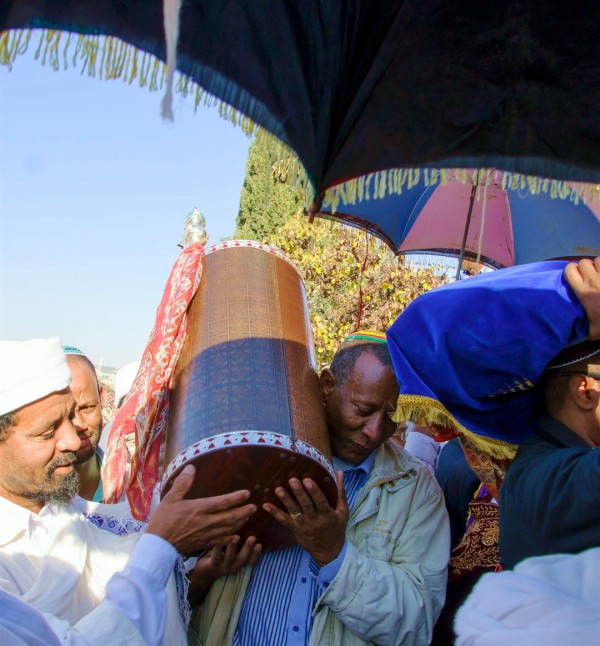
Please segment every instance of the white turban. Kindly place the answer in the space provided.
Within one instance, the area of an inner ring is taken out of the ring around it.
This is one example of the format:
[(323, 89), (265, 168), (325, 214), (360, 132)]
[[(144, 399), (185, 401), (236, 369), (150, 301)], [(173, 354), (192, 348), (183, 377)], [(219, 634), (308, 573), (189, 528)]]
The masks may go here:
[(120, 369), (116, 374), (114, 382), (115, 401), (115, 405), (118, 406), (121, 398), (128, 394), (137, 374), (141, 361), (138, 360), (127, 364)]
[(57, 391), (63, 390), (70, 384), (71, 376), (62, 343), (59, 337), (47, 339), (36, 339), (28, 341), (0, 341), (0, 416), (8, 413)]

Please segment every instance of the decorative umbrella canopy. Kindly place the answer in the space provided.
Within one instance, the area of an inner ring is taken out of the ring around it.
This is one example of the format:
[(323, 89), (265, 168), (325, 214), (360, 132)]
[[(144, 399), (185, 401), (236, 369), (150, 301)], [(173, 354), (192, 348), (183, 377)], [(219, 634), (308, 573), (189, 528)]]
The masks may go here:
[[(176, 66), (192, 80), (275, 135), (298, 154), (319, 200), (327, 188), (347, 179), (390, 168), (431, 167), (489, 167), (565, 180), (600, 181), (600, 40), (597, 36), (600, 8), (596, 2), (569, 4), (559, 0), (495, 0), (485, 3), (462, 0), (334, 0), (323, 1), (275, 0), (266, 4), (252, 0), (188, 0), (181, 4)], [(99, 34), (117, 37), (164, 60), (166, 55), (162, 4), (157, 0), (0, 0), (0, 26), (2, 30), (40, 27), (78, 32), (87, 36), (59, 42), (56, 33), (50, 31), (42, 48), (60, 66), (72, 54), (104, 77), (142, 78), (152, 85), (160, 82), (160, 71), (130, 49), (110, 40), (99, 48)], [(13, 33), (0, 42), (0, 56), (10, 64), (25, 39)], [(164, 0), (173, 53), (177, 30), (178, 0)], [(185, 92), (190, 86), (185, 78), (180, 87)]]
[[(435, 171), (412, 176), (402, 189), (378, 199), (374, 183), (367, 198), (365, 188), (362, 201), (349, 196), (347, 192), (331, 193), (332, 198), (323, 204), (321, 213), (367, 229), (382, 238), (397, 253), (419, 252), (460, 256), (475, 259), (494, 267), (504, 267), (550, 259), (570, 259), (600, 255), (600, 204), (596, 201), (587, 202), (579, 198), (579, 185), (568, 186), (564, 199), (556, 199), (536, 185), (518, 182), (506, 186), (506, 178), (501, 171), (477, 171), (449, 172), (444, 181), (435, 182)], [(354, 203), (343, 204), (343, 198)]]

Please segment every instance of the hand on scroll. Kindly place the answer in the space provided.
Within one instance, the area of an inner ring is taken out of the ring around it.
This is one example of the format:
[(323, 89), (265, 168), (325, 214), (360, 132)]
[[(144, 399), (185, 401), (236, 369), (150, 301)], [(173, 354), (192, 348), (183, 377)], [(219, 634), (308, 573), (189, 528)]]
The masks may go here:
[(343, 472), (336, 472), (336, 479), (338, 490), (338, 501), (335, 509), (332, 508), (321, 490), (313, 480), (306, 478), (301, 482), (296, 478), (290, 479), (289, 485), (294, 495), (292, 495), (282, 487), (275, 488), (275, 493), (281, 500), (288, 512), (288, 514), (273, 505), (266, 503), (262, 507), (279, 522), (290, 529), (295, 535), (299, 543), (321, 567), (336, 559), (340, 553), (344, 544), (349, 511), (343, 484)]
[(588, 338), (592, 340), (600, 340), (600, 256), (593, 261), (585, 258), (578, 263), (570, 263), (565, 268), (565, 278), (579, 299), (586, 313), (589, 324), (589, 329)]
[(193, 483), (196, 468), (188, 464), (175, 480), (172, 487), (152, 514), (147, 531), (163, 538), (169, 542), (182, 554), (192, 553), (204, 548), (230, 544), (240, 539), (236, 533), (256, 511), (256, 506), (252, 504), (241, 505), (250, 497), (250, 491), (242, 490), (228, 494), (214, 497), (184, 500), (185, 495)]
[(250, 535), (238, 553), (238, 540), (226, 546), (215, 546), (199, 559), (194, 568), (189, 574), (190, 584), (188, 594), (188, 599), (192, 607), (202, 602), (214, 581), (219, 577), (237, 573), (243, 566), (256, 564), (262, 552), (262, 545), (256, 542), (256, 538)]

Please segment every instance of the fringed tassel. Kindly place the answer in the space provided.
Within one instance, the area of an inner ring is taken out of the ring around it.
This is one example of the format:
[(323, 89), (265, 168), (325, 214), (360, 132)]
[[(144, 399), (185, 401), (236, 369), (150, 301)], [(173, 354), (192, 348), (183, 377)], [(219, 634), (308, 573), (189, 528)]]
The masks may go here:
[(172, 121), (174, 120), (172, 107), (174, 76), (177, 64), (177, 56), (176, 52), (179, 35), (179, 20), (181, 4), (181, 0), (163, 0), (163, 7), (164, 25), (167, 53), (166, 80), (166, 89), (161, 106), (161, 116), (165, 119)]
[[(27, 52), (32, 35), (39, 35), (39, 42), (34, 53), (36, 60), (55, 69), (72, 67), (89, 76), (109, 80), (122, 78), (124, 82), (130, 84), (137, 80), (140, 86), (154, 91), (162, 89), (167, 81), (168, 69), (160, 59), (136, 48), (132, 45), (115, 37), (73, 33), (44, 29), (39, 30), (13, 30), (0, 33), (0, 63), (11, 68), (17, 56)], [(209, 95), (188, 77), (174, 71), (176, 78), (176, 91), (186, 96), (195, 90), (195, 105), (199, 105), (201, 97), (205, 96), (205, 103), (222, 104), (219, 100)]]
[[(164, 117), (172, 119), (173, 90), (184, 97), (193, 96), (195, 110), (203, 102), (206, 107), (216, 107), (223, 118), (240, 127), (245, 134), (263, 139), (276, 158), (287, 166), (287, 181), (303, 193), (305, 210), (309, 211), (316, 196), (314, 187), (303, 166), (290, 148), (236, 109), (213, 96), (188, 77), (176, 71), (176, 53), (181, 0), (164, 0), (167, 43), (167, 66), (157, 58), (115, 37), (72, 33), (48, 29), (34, 30), (41, 35), (34, 57), (57, 71), (60, 67), (67, 69), (69, 64), (92, 77), (104, 79), (121, 79), (131, 85), (136, 79), (140, 86), (155, 91), (167, 86), (162, 103)], [(352, 205), (373, 199), (380, 199), (409, 190), (423, 180), (425, 186), (445, 185), (453, 178), (465, 183), (473, 181), (473, 169), (428, 169), (410, 168), (384, 170), (346, 181), (326, 190), (322, 198), (323, 208), (334, 213), (343, 205)], [(484, 188), (496, 183), (504, 189), (508, 187), (524, 194), (549, 194), (551, 198), (588, 203), (600, 203), (600, 184), (594, 184), (553, 180), (493, 169), (480, 169), (477, 173), (479, 186)], [(17, 57), (28, 50), (33, 31), (28, 29), (0, 32), (0, 64), (12, 67)]]
[(457, 435), (468, 438), (471, 444), (491, 457), (497, 459), (512, 459), (518, 446), (476, 434), (466, 428), (437, 400), (422, 395), (400, 395), (398, 399), (398, 404), (393, 419), (398, 422), (408, 421), (418, 425), (439, 427), (446, 429), (447, 433), (440, 433), (440, 437), (435, 438), (441, 441)]
[(18, 55), (24, 54), (27, 50), (29, 42), (31, 38), (31, 30), (15, 30), (0, 33), (0, 64), (5, 65), (12, 69), (12, 65)]
[(181, 0), (164, 0), (164, 19), (167, 44), (167, 65), (151, 54), (139, 50), (132, 45), (115, 37), (73, 33), (47, 29), (33, 30), (11, 30), (0, 33), (0, 63), (11, 68), (17, 56), (26, 53), (33, 33), (39, 34), (39, 41), (34, 58), (56, 70), (72, 67), (89, 76), (107, 80), (121, 79), (131, 85), (136, 79), (140, 87), (146, 87), (151, 91), (161, 90), (167, 84), (162, 101), (162, 113), (164, 118), (173, 120), (172, 103), (174, 91), (184, 97), (193, 96), (195, 110), (201, 103), (210, 108), (216, 107), (220, 116), (242, 130), (248, 137), (255, 136), (261, 140), (273, 158), (272, 173), (280, 175), (303, 196), (305, 209), (309, 210), (316, 197), (316, 191), (303, 166), (293, 151), (272, 134), (259, 126), (250, 118), (208, 92), (189, 77), (176, 71), (176, 54)]
[(547, 179), (494, 169), (429, 169), (390, 169), (376, 172), (338, 184), (326, 190), (323, 199), (323, 207), (334, 215), (341, 205), (352, 205), (372, 199), (381, 199), (393, 195), (401, 195), (404, 190), (409, 190), (415, 186), (423, 179), (424, 186), (445, 185), (451, 180), (457, 180), (463, 183), (472, 183), (477, 181), (479, 200), (483, 192), (494, 183), (504, 189), (508, 188), (518, 191), (525, 196), (546, 193), (553, 199), (568, 200), (576, 204), (580, 202), (589, 203), (600, 202), (600, 185)]
[[(216, 107), (220, 116), (240, 128), (248, 136), (259, 135), (270, 142), (268, 148), (278, 151), (278, 160), (294, 154), (271, 134), (263, 130), (250, 118), (206, 91), (189, 77), (176, 71), (149, 53), (139, 50), (132, 45), (115, 37), (73, 33), (44, 29), (32, 31), (27, 29), (0, 32), (0, 64), (8, 66), (11, 70), (15, 59), (27, 51), (32, 36), (39, 33), (39, 41), (35, 53), (36, 60), (55, 69), (72, 67), (89, 76), (107, 80), (122, 79), (127, 85), (137, 81), (140, 87), (145, 87), (152, 91), (162, 90), (165, 85), (173, 84), (171, 88), (167, 87), (163, 101), (171, 104), (173, 91), (184, 97), (193, 96), (195, 110), (202, 103), (207, 107)], [(170, 25), (175, 16), (169, 16), (170, 41), (175, 37), (175, 25)], [(178, 0), (169, 6), (170, 14), (176, 11)], [(173, 53), (173, 41), (169, 42), (170, 52)]]

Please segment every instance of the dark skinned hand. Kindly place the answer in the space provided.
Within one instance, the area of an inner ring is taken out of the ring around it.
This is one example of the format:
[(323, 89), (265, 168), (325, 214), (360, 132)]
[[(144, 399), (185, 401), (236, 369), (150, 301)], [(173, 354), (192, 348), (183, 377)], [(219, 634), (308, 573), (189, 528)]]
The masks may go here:
[(312, 479), (306, 478), (302, 482), (296, 478), (289, 479), (290, 494), (284, 487), (276, 487), (275, 494), (280, 498), (288, 513), (268, 503), (263, 504), (263, 509), (272, 515), (277, 521), (291, 530), (299, 543), (311, 556), (321, 568), (334, 560), (339, 556), (344, 544), (349, 511), (343, 484), (343, 472), (337, 471), (336, 478), (338, 493), (338, 500), (335, 510), (331, 507), (322, 491)]
[(589, 324), (589, 329), (588, 338), (592, 340), (600, 340), (600, 256), (593, 261), (587, 259), (583, 259), (578, 263), (569, 263), (565, 268), (565, 278), (579, 299), (586, 313)]
[(262, 545), (256, 542), (255, 536), (249, 536), (238, 553), (238, 540), (226, 546), (215, 546), (204, 555), (199, 558), (194, 568), (188, 575), (190, 583), (188, 593), (188, 599), (191, 605), (195, 606), (202, 602), (214, 581), (219, 577), (237, 573), (243, 566), (256, 564), (262, 552)]
[(146, 532), (155, 534), (168, 541), (182, 554), (189, 554), (210, 547), (229, 544), (240, 539), (236, 534), (256, 510), (256, 506), (252, 504), (243, 504), (250, 496), (250, 491), (242, 490), (224, 495), (206, 498), (184, 500), (185, 495), (193, 483), (196, 469), (191, 465), (187, 465), (175, 480), (172, 486), (152, 515)]

